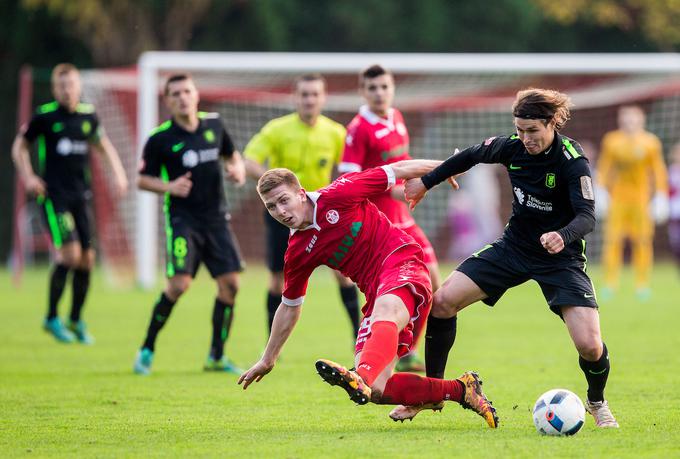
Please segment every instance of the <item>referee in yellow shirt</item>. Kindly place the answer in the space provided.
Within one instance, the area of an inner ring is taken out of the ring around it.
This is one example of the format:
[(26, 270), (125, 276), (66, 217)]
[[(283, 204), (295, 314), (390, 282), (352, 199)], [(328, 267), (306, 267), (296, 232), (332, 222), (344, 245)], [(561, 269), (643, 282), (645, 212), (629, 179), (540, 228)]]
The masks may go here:
[(618, 113), (618, 130), (609, 132), (603, 137), (597, 171), (599, 183), (608, 193), (610, 202), (604, 232), (603, 262), (606, 288), (602, 293), (602, 300), (610, 298), (618, 287), (619, 277), (622, 262), (623, 244), (626, 239), (630, 240), (635, 278), (636, 295), (643, 301), (650, 297), (649, 281), (653, 260), (653, 246), (654, 220), (661, 223), (668, 218), (668, 180), (666, 167), (664, 163), (661, 142), (655, 135), (645, 130), (645, 113), (640, 106), (622, 106)]
[[(248, 175), (256, 180), (269, 168), (286, 168), (291, 170), (297, 175), (304, 189), (311, 191), (324, 187), (330, 183), (334, 166), (340, 162), (345, 140), (345, 127), (321, 114), (326, 98), (326, 80), (319, 74), (306, 74), (296, 79), (294, 86), (294, 96), (296, 112), (269, 121), (251, 140), (245, 148), (246, 168)], [(270, 273), (270, 280), (267, 298), (267, 307), (270, 332), (275, 312), (280, 303), (284, 282), (283, 273), (284, 255), (288, 245), (289, 229), (275, 220), (265, 211), (265, 217), (267, 236), (267, 260)], [(357, 289), (352, 281), (333, 271), (338, 279), (342, 300), (350, 318), (355, 336), (358, 332), (359, 314)]]

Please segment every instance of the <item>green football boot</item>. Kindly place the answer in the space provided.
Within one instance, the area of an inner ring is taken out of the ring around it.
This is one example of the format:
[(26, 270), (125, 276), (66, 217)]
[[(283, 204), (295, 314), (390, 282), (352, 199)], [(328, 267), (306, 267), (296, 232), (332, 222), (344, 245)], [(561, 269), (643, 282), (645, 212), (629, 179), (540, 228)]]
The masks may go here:
[(58, 341), (64, 343), (71, 343), (76, 340), (76, 336), (68, 329), (64, 325), (61, 320), (57, 317), (50, 319), (46, 319), (43, 324), (43, 329), (49, 333)]
[(243, 374), (244, 370), (240, 368), (231, 361), (224, 355), (221, 359), (215, 360), (212, 356), (208, 356), (204, 365), (204, 371), (221, 372), (225, 372), (233, 374), (239, 376)]
[(86, 324), (81, 320), (76, 322), (70, 321), (68, 325), (68, 329), (73, 333), (79, 342), (86, 345), (90, 345), (94, 344), (95, 340), (93, 336), (88, 332)]
[(147, 348), (143, 348), (138, 351), (134, 364), (133, 369), (134, 373), (141, 375), (149, 375), (151, 372), (151, 367), (153, 360), (154, 352)]

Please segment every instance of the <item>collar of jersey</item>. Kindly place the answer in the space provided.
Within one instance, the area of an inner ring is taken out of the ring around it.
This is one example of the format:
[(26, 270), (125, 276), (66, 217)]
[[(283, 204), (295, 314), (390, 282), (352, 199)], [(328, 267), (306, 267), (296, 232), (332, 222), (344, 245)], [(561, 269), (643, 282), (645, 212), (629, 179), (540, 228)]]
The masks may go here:
[(291, 228), (291, 234), (293, 234), (297, 231), (305, 231), (311, 229), (315, 229), (320, 231), (320, 227), (317, 223), (317, 201), (321, 193), (315, 192), (306, 192), (307, 197), (312, 201), (314, 206), (313, 215), (313, 223), (305, 228), (297, 229)]
[(386, 126), (392, 130), (394, 130), (394, 109), (390, 108), (388, 111), (388, 115), (387, 120), (383, 118), (371, 111), (367, 105), (362, 105), (359, 110), (359, 114), (371, 124), (374, 125), (380, 123)]

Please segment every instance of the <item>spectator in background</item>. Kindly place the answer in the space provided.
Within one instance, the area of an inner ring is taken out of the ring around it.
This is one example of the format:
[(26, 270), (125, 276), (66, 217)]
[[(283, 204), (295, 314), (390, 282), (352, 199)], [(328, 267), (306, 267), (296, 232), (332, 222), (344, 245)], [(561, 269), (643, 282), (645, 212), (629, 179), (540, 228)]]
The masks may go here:
[(668, 169), (669, 175), (669, 195), (670, 199), (669, 214), (669, 224), (668, 228), (670, 244), (678, 266), (680, 267), (680, 143), (676, 143), (671, 150), (670, 159), (670, 164)]

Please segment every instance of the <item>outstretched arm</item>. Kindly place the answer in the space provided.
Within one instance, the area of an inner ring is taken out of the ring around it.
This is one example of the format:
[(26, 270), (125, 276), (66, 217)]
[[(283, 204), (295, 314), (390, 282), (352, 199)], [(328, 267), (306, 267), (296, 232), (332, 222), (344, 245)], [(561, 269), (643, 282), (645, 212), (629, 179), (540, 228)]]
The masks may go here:
[(430, 172), (440, 165), (443, 162), (439, 160), (414, 159), (416, 160), (404, 160), (390, 164), (390, 166), (394, 172), (396, 179), (406, 179), (418, 178)]
[(301, 306), (288, 306), (281, 303), (278, 308), (273, 321), (270, 337), (265, 350), (261, 359), (242, 375), (238, 380), (239, 385), (243, 383), (244, 391), (253, 382), (258, 382), (273, 369), (283, 347), (293, 330), (301, 314)]

